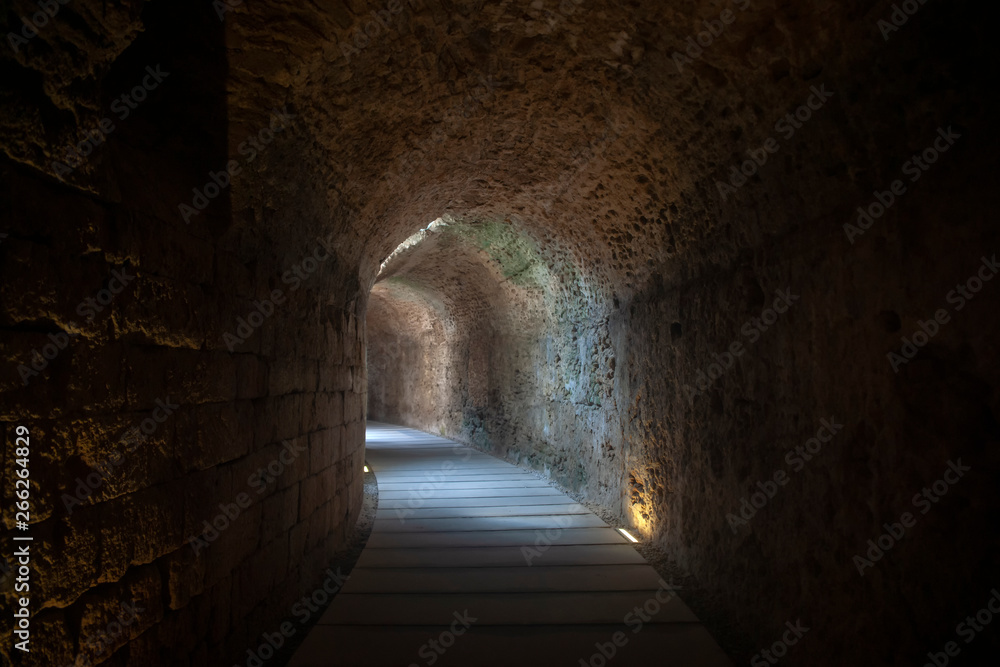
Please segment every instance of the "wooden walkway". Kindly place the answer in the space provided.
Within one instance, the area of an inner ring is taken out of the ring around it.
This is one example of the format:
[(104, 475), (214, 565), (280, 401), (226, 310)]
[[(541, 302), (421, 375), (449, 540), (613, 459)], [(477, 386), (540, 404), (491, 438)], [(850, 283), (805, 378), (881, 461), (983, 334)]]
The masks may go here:
[(379, 504), (373, 532), (351, 576), (292, 659), (291, 667), (374, 666), (398, 667), (619, 666), (719, 667), (732, 665), (705, 629), (673, 591), (617, 531), (550, 485), (512, 465), (452, 441), (410, 429), (369, 422), (366, 457), (379, 483)]

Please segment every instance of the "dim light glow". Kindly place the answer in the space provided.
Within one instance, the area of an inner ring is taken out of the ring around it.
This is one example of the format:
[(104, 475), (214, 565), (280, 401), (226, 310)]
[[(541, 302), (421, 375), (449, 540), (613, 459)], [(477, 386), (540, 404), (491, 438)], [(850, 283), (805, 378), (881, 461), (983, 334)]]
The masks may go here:
[(619, 528), (618, 531), (624, 536), (632, 543), (638, 543), (638, 540), (627, 531), (623, 528)]
[(427, 231), (432, 231), (440, 227), (448, 226), (449, 222), (441, 218), (437, 218), (424, 228), (419, 230), (406, 239), (389, 255), (381, 262), (380, 269), (380, 273), (389, 262), (393, 258), (408, 248), (422, 241), (427, 235)]
[(367, 473), (369, 472), (369, 469), (367, 465), (365, 465), (364, 468), (364, 472)]

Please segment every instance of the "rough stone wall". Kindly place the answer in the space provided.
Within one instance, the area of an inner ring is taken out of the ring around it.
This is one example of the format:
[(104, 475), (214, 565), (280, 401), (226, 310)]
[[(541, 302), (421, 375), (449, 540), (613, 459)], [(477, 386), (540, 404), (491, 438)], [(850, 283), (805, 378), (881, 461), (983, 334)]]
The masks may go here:
[[(945, 296), (992, 258), (999, 241), (983, 207), (998, 144), (986, 112), (996, 94), (982, 91), (971, 73), (972, 64), (995, 71), (997, 57), (985, 50), (986, 39), (962, 20), (962, 6), (927, 5), (886, 41), (877, 26), (893, 7), (857, 4), (833, 10), (760, 7), (736, 37), (708, 48), (679, 91), (671, 54), (675, 41), (636, 20), (645, 48), (634, 70), (633, 100), (646, 114), (627, 131), (660, 126), (647, 144), (596, 139), (569, 193), (539, 197), (563, 207), (557, 224), (546, 207), (521, 209), (513, 195), (517, 234), (536, 240), (558, 285), (543, 295), (544, 326), (522, 339), (508, 339), (501, 323), (515, 319), (520, 303), (487, 314), (495, 331), (481, 339), (422, 337), (424, 352), (443, 349), (455, 360), (447, 372), (466, 390), (427, 414), (451, 414), (447, 434), (545, 471), (559, 482), (619, 511), (645, 537), (663, 546), (728, 604), (730, 619), (764, 648), (780, 637), (785, 621), (801, 618), (811, 632), (784, 660), (791, 664), (910, 664), (954, 639), (956, 622), (982, 608), (994, 584), (996, 539), (982, 533), (999, 504), (989, 482), (997, 469), (996, 318), (991, 282), (961, 310)], [(908, 510), (918, 522), (897, 545), (860, 575), (854, 558)], [(951, 319), (897, 374), (886, 357), (942, 307)], [(863, 235), (844, 228), (899, 178), (907, 189)], [(915, 181), (901, 169), (950, 127), (962, 137)], [(913, 498), (959, 460), (973, 468), (938, 503), (914, 505)], [(788, 482), (744, 523), (730, 518), (781, 470)], [(769, 164), (723, 193), (731, 168), (752, 156), (768, 149)], [(452, 262), (454, 255), (427, 248), (421, 262), (396, 275), (427, 275)], [(824, 419), (837, 432), (812, 460), (786, 454), (823, 431)], [(427, 297), (454, 303), (468, 297), (466, 285), (426, 282)], [(973, 660), (996, 654), (996, 639), (981, 636), (961, 651)], [(490, 380), (486, 405), (476, 405), (469, 362)], [(793, 303), (772, 322), (753, 323), (789, 288)], [(801, 126), (775, 124), (811, 98), (815, 107)], [(559, 271), (545, 248), (565, 243), (573, 271)], [(740, 342), (739, 356), (730, 367), (724, 352)], [(675, 10), (711, 18), (709, 8)], [(548, 225), (573, 230), (546, 236)], [(834, 93), (820, 105), (815, 89)], [(404, 422), (423, 426), (421, 415)], [(447, 315), (465, 319), (460, 307)]]
[[(244, 128), (228, 123), (222, 26), (209, 4), (159, 3), (134, 14), (142, 35), (111, 22), (108, 33), (127, 42), (76, 72), (46, 56), (46, 44), (64, 56), (74, 50), (73, 18), (42, 33), (17, 62), (2, 65), (27, 88), (40, 75), (37, 97), (6, 96), (5, 103), (23, 102), (26, 115), (5, 115), (5, 122), (23, 122), (16, 135), (5, 130), (0, 253), (3, 459), (3, 543), (12, 545), (15, 426), (27, 426), (31, 431), (32, 652), (25, 655), (3, 642), (0, 663), (50, 666), (75, 664), (184, 665), (233, 664), (293, 614), (292, 605), (323, 581), (329, 560), (351, 530), (360, 511), (364, 431), (363, 297), (348, 277), (334, 222), (294, 183), (261, 194), (248, 183), (294, 159), (306, 137), (291, 127), (252, 165), (239, 150)], [(245, 161), (245, 181), (226, 187), (187, 222), (180, 208), (230, 159)], [(51, 162), (65, 159), (63, 147), (108, 117), (116, 127), (70, 175), (60, 174)], [(147, 77), (147, 65), (168, 73), (123, 120), (114, 99)], [(3, 577), (4, 636), (10, 638), (14, 578)], [(290, 236), (282, 231), (310, 213), (314, 222)], [(124, 630), (107, 628), (121, 618)], [(91, 16), (89, 7), (72, 16)]]
[[(813, 635), (788, 655), (797, 664), (912, 664), (956, 638), (956, 623), (983, 607), (993, 585), (997, 539), (981, 533), (999, 502), (988, 481), (997, 471), (996, 319), (991, 282), (965, 306), (947, 296), (974, 275), (1000, 245), (996, 227), (988, 222), (982, 196), (995, 165), (997, 142), (984, 98), (966, 68), (974, 61), (993, 69), (996, 63), (951, 7), (926, 5), (902, 32), (861, 42), (841, 60), (828, 61), (812, 82), (826, 84), (836, 95), (776, 153), (777, 163), (723, 202), (712, 196), (718, 228), (686, 263), (667, 263), (614, 319), (613, 335), (623, 369), (617, 391), (635, 399), (624, 425), (630, 469), (626, 514), (706, 581), (717, 581), (738, 617), (764, 647), (786, 619), (803, 618)], [(908, 510), (918, 521), (888, 553), (861, 574), (853, 560)], [(887, 358), (942, 308), (949, 319), (911, 361), (893, 366)], [(907, 189), (864, 234), (845, 228), (898, 178)], [(972, 469), (938, 502), (915, 505), (912, 497), (933, 484), (958, 459)], [(939, 138), (939, 127), (962, 135), (924, 172), (904, 165)], [(824, 419), (844, 425), (811, 461), (788, 453), (819, 434)], [(800, 298), (765, 331), (755, 321), (786, 288)], [(780, 471), (790, 479), (761, 510), (741, 508)], [(997, 641), (993, 635), (961, 649), (970, 660), (996, 655)], [(771, 132), (768, 124), (739, 138), (738, 145), (756, 149)], [(736, 340), (746, 349), (730, 368), (712, 369)], [(872, 11), (858, 28), (868, 28), (887, 11)], [(784, 107), (774, 104), (770, 117), (783, 115)]]
[[(295, 293), (279, 281), (283, 267), (275, 260), (259, 263), (256, 276), (233, 251), (167, 220), (35, 179), (7, 166), (4, 171), (6, 196), (28, 204), (6, 216), (2, 258), (4, 291), (3, 356), (4, 362), (5, 490), (13, 490), (13, 428), (21, 424), (31, 429), (33, 571), (32, 608), (36, 612), (34, 652), (19, 664), (70, 665), (78, 651), (103, 660), (127, 643), (115, 657), (131, 664), (214, 664), (236, 658), (290, 613), (291, 604), (321, 580), (324, 567), (357, 518), (363, 438), (363, 398), (361, 342), (355, 314), (320, 305), (328, 281), (318, 277)], [(230, 351), (225, 340), (273, 289), (284, 289), (287, 299), (257, 332)], [(105, 651), (88, 653), (81, 645), (121, 614), (121, 602), (141, 606), (137, 621)], [(101, 295), (117, 271), (128, 283), (89, 324), (77, 306)], [(19, 366), (33, 367), (33, 353), (54, 341), (66, 347), (24, 386)], [(196, 549), (189, 541), (204, 531), (204, 520), (228, 527)], [(234, 520), (221, 519), (221, 503), (232, 513), (241, 493), (250, 501)], [(5, 581), (5, 606), (13, 600), (12, 578)], [(69, 218), (80, 224), (75, 234), (60, 225)], [(14, 534), (7, 523), (4, 540)]]
[(421, 298), (420, 293), (404, 282), (379, 284), (372, 292), (366, 316), (367, 360), (368, 378), (367, 409), (370, 419), (403, 424), (418, 424), (427, 431), (439, 434), (444, 426), (444, 412), (452, 402), (451, 392), (454, 378), (447, 354), (451, 349), (445, 342), (453, 339), (448, 333), (447, 314)]
[[(883, 360), (994, 242), (983, 214), (997, 143), (987, 113), (996, 100), (979, 71), (997, 69), (976, 4), (928, 2), (885, 40), (878, 26), (893, 3), (679, 2), (401, 2), (381, 29), (369, 17), (379, 4), (243, 2), (222, 13), (188, 3), (74, 3), (18, 57), (4, 52), (5, 199), (23, 201), (3, 231), (4, 356), (18, 359), (68, 322), (79, 299), (128, 259), (138, 295), (116, 298), (100, 329), (79, 335), (90, 355), (62, 354), (47, 372), (54, 393), (22, 387), (7, 362), (4, 423), (30, 418), (70, 432), (39, 477), (48, 493), (76, 476), (107, 441), (66, 425), (107, 419), (116, 435), (162, 386), (182, 408), (154, 434), (164, 459), (101, 502), (37, 524), (53, 545), (67, 540), (85, 577), (53, 561), (80, 591), (46, 599), (52, 635), (78, 642), (87, 604), (104, 604), (134, 579), (157, 591), (174, 576), (180, 592), (161, 595), (162, 618), (113, 658), (140, 664), (165, 645), (193, 663), (237, 654), (285, 607), (275, 597), (247, 600), (245, 584), (267, 559), (275, 596), (300, 594), (307, 571), (299, 544), (333, 540), (360, 498), (356, 479), (368, 364), (400, 342), (400, 373), (422, 392), (406, 394), (390, 376), (372, 374), (373, 408), (533, 465), (623, 514), (647, 538), (663, 544), (730, 605), (731, 617), (766, 647), (788, 618), (814, 623), (808, 639), (785, 659), (790, 664), (902, 663), (936, 647), (989, 590), (995, 544), (965, 542), (998, 501), (971, 472), (910, 535), (924, 541), (907, 559), (903, 542), (862, 579), (848, 557), (956, 452), (979, 454), (983, 481), (993, 474), (996, 414), (993, 310), (974, 300), (898, 375)], [(207, 549), (204, 576), (179, 562), (191, 509), (212, 509), (263, 447), (329, 426), (309, 470), (296, 470), (257, 532)], [(164, 52), (178, 73), (62, 185), (53, 182), (52, 158)], [(899, 176), (901, 165), (950, 123), (967, 136), (868, 232), (849, 245), (841, 225)], [(804, 471), (735, 535), (724, 516), (830, 415), (846, 424), (819, 461)], [(684, 392), (777, 291), (788, 286), (803, 299), (693, 402)], [(185, 501), (182, 529), (153, 544), (120, 527), (157, 521), (136, 508), (176, 507), (138, 500), (179, 486), (208, 487)], [(412, 232), (445, 215), (465, 224), (464, 239), (415, 247), (376, 285), (381, 263)], [(177, 209), (230, 157), (245, 168), (188, 226)], [(232, 354), (221, 339), (274, 288), (289, 300)], [(781, 146), (750, 181), (723, 196), (717, 184), (774, 136)], [(835, 95), (787, 140), (774, 124), (825, 84)], [(313, 252), (318, 237), (331, 238), (331, 259), (293, 291), (281, 276)], [(737, 19), (686, 63), (672, 55), (728, 7)], [(241, 147), (283, 106), (293, 118), (252, 163)], [(177, 571), (213, 582), (186, 604)], [(24, 261), (59, 287), (22, 289), (25, 274)], [(520, 284), (525, 248), (534, 248), (537, 284)], [(247, 410), (253, 427), (234, 439)], [(349, 470), (321, 471), (332, 458)], [(395, 277), (410, 291), (387, 289)], [(969, 651), (992, 648), (983, 637)]]

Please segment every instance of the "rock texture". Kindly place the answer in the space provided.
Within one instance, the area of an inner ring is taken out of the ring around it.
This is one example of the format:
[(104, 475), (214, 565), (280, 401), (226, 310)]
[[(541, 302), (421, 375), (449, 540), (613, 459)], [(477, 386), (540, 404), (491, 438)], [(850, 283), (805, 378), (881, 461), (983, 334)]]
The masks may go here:
[[(988, 283), (960, 310), (946, 296), (1000, 246), (984, 202), (996, 170), (995, 91), (987, 87), (998, 61), (974, 2), (925, 3), (891, 31), (892, 3), (533, 1), (106, 2), (72, 1), (2, 60), (3, 218), (0, 225), (2, 418), (8, 434), (20, 423), (33, 429), (32, 458), (38, 647), (22, 664), (70, 664), (92, 632), (132, 599), (146, 609), (97, 661), (113, 664), (233, 664), (322, 579), (326, 559), (344, 540), (360, 509), (366, 394), (370, 416), (435, 431), (522, 462), (615, 511), (720, 594), (735, 622), (765, 649), (798, 617), (812, 630), (783, 660), (793, 665), (910, 664), (955, 638), (955, 623), (986, 605), (999, 546), (988, 528), (997, 509), (996, 283)], [(852, 560), (960, 457), (971, 469), (862, 577)], [(148, 418), (155, 427), (70, 515), (63, 499)], [(189, 537), (248, 488), (254, 502), (207, 548), (195, 554)], [(912, 360), (895, 370), (886, 358), (941, 308), (952, 316)], [(790, 480), (743, 526), (726, 518), (780, 469)], [(899, 178), (907, 190), (861, 235), (843, 229)], [(248, 478), (281, 455), (284, 440), (307, 447), (259, 496)], [(817, 433), (826, 418), (844, 426), (797, 472), (785, 456)], [(938, 138), (940, 127), (960, 135), (914, 182), (903, 166)], [(25, 385), (19, 368), (51, 341), (68, 341)], [(32, 2), (6, 10), (4, 32), (19, 31)], [(997, 641), (988, 631), (961, 650), (988, 655)], [(772, 320), (767, 309), (788, 289), (797, 298)], [(744, 181), (731, 173), (755, 157), (768, 160)], [(440, 218), (417, 242), (391, 256), (399, 244)], [(111, 299), (115, 271), (133, 277)], [(735, 342), (744, 347), (730, 365), (724, 355)], [(165, 420), (158, 399), (178, 406)]]

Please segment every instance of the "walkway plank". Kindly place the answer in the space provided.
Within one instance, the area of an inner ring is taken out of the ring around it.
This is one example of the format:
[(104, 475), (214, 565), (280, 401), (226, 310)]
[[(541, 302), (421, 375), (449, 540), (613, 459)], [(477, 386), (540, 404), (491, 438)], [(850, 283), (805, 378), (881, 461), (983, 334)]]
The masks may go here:
[[(565, 498), (561, 495), (510, 496), (477, 498), (445, 498), (435, 497), (419, 500), (420, 507), (425, 509), (434, 508), (457, 507), (508, 507), (518, 505), (556, 505), (565, 503)], [(378, 511), (409, 508), (414, 506), (414, 499), (404, 499), (392, 500), (380, 499)]]
[[(347, 583), (293, 657), (290, 667), (436, 667), (551, 666), (668, 664), (679, 667), (731, 667), (731, 663), (687, 606), (621, 535), (584, 507), (528, 472), (443, 438), (400, 427), (369, 422), (366, 454), (379, 483), (379, 505), (371, 536)], [(615, 649), (612, 661), (600, 654)]]
[[(700, 623), (646, 624), (638, 633), (621, 623), (605, 625), (526, 626), (480, 625), (476, 621), (464, 635), (455, 637), (443, 654), (433, 648), (442, 646), (449, 630), (448, 625), (408, 626), (354, 626), (320, 625), (314, 630), (299, 649), (291, 667), (349, 666), (354, 667), (406, 667), (430, 665), (437, 667), (579, 667), (580, 663), (613, 667), (663, 666), (676, 667), (728, 667), (732, 665)], [(619, 631), (628, 643), (617, 649), (612, 662), (599, 661), (598, 645), (607, 645)], [(462, 615), (467, 607), (461, 607), (454, 614)]]
[(474, 507), (451, 507), (437, 508), (413, 507), (378, 510), (376, 514), (376, 518), (390, 521), (395, 519), (403, 522), (414, 519), (445, 518), (461, 518), (544, 515), (553, 514), (588, 514), (589, 510), (582, 505), (573, 503), (569, 504), (564, 504), (551, 505), (532, 505), (520, 504), (506, 507), (500, 506)]
[(612, 566), (568, 566), (530, 567), (523, 561), (517, 565), (504, 567), (372, 568), (358, 568), (351, 574), (352, 591), (367, 592), (440, 592), (459, 593), (557, 591), (656, 590), (660, 585), (659, 577), (653, 569), (647, 565), (619, 564)]
[[(545, 625), (555, 616), (565, 623), (580, 624), (611, 624), (622, 622), (624, 615), (621, 610), (633, 611), (653, 595), (653, 591), (622, 591), (574, 592), (520, 594), (506, 593), (480, 593), (476, 599), (476, 611), (479, 625)], [(320, 622), (329, 625), (445, 625), (452, 622), (454, 610), (465, 603), (461, 596), (452, 594), (344, 594), (344, 604), (331, 606)], [(657, 623), (697, 622), (697, 618), (679, 598), (675, 597), (650, 622)]]
[(494, 488), (463, 490), (453, 490), (446, 488), (438, 489), (428, 494), (422, 494), (413, 489), (405, 491), (380, 491), (379, 496), (380, 500), (387, 499), (440, 498), (504, 497), (542, 495), (551, 495), (565, 498), (564, 494), (550, 487), (540, 487), (536, 488), (516, 489), (507, 488), (501, 489)]
[(474, 471), (460, 471), (465, 474), (459, 474), (453, 470), (431, 473), (430, 472), (420, 475), (409, 472), (383, 475), (379, 480), (380, 485), (383, 480), (388, 483), (407, 483), (412, 484), (448, 482), (468, 482), (530, 480), (538, 480), (535, 476), (522, 472), (498, 471), (492, 472), (481, 468)]
[(515, 488), (520, 489), (536, 487), (548, 487), (547, 482), (535, 478), (525, 479), (513, 479), (501, 481), (494, 480), (490, 481), (463, 481), (456, 479), (449, 479), (444, 476), (439, 481), (411, 482), (397, 482), (391, 481), (385, 482), (379, 481), (379, 489), (384, 488), (388, 491), (418, 489), (425, 488), (446, 487), (450, 490), (497, 489)]
[(533, 567), (547, 567), (557, 565), (595, 565), (644, 563), (642, 557), (628, 544), (608, 545), (562, 545), (550, 547), (543, 552), (528, 546), (439, 547), (381, 549), (366, 550), (357, 565), (368, 568), (393, 567), (458, 567), (467, 566), (480, 567), (521, 566), (529, 563)]
[(439, 518), (419, 519), (411, 518), (404, 521), (383, 519), (375, 521), (373, 532), (440, 532), (472, 530), (496, 530), (529, 529), (542, 531), (584, 527), (600, 527), (606, 524), (593, 514), (578, 515), (566, 514), (560, 515), (462, 518)]
[[(389, 533), (385, 532), (371, 535), (365, 549), (381, 548), (434, 547), (499, 546), (535, 546), (539, 536), (535, 530), (509, 530), (507, 531), (478, 531), (423, 533)], [(619, 533), (607, 527), (566, 529), (551, 538), (552, 544), (568, 545), (581, 544), (622, 544), (626, 543)]]

